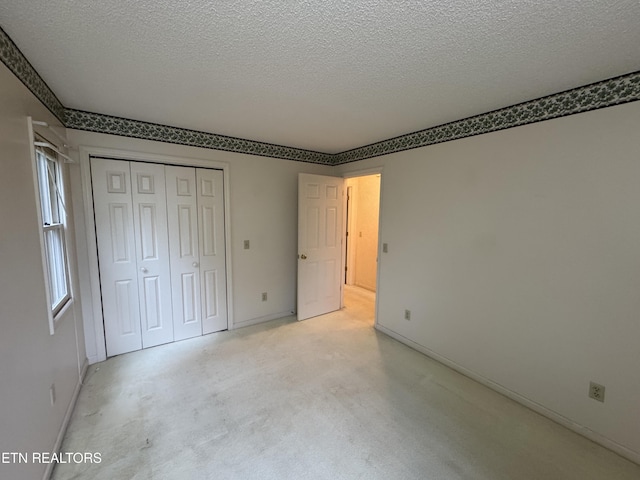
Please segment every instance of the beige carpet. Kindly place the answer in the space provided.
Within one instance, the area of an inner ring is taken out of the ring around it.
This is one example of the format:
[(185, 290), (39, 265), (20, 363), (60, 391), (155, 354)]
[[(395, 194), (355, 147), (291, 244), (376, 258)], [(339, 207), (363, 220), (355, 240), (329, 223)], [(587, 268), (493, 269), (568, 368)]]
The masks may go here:
[(300, 323), (289, 317), (257, 326), (207, 336), (120, 356), (91, 367), (62, 447), (64, 452), (100, 452), (102, 463), (57, 465), (53, 479), (179, 479), (472, 479), (477, 480), (640, 479), (640, 467), (550, 421), (374, 330), (372, 293), (350, 288), (346, 298), (347, 309)]

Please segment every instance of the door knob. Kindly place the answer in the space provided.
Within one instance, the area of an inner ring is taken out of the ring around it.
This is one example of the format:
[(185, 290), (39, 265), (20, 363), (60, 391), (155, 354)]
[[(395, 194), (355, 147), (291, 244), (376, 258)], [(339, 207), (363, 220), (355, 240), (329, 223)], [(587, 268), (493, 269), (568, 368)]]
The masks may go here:
[(145, 274), (148, 273), (148, 269), (144, 267), (141, 267), (141, 272)]
[(303, 254), (299, 257), (304, 260), (305, 259), (307, 259), (307, 256), (304, 254)]
[(195, 269), (196, 268), (199, 266), (198, 262), (193, 262), (192, 265)]

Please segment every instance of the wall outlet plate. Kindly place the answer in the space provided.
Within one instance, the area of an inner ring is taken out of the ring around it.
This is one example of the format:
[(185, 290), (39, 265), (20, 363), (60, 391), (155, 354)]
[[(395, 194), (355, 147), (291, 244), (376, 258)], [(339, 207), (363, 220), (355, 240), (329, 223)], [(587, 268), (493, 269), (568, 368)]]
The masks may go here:
[(248, 240), (244, 240), (244, 249), (250, 249), (250, 241)]
[(404, 315), (404, 319), (410, 321), (411, 319), (411, 311), (409, 310), (405, 310)]
[(263, 292), (261, 297), (263, 302), (267, 301), (267, 296), (268, 298), (267, 292)]
[(598, 384), (594, 382), (590, 382), (589, 387), (589, 397), (598, 401), (604, 402), (605, 394), (605, 386)]

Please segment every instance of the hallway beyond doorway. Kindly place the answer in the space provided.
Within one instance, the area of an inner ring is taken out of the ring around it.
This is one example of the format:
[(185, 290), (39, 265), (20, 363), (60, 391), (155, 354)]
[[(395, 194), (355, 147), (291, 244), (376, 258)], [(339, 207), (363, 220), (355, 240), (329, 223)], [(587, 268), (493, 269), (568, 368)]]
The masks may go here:
[(346, 264), (344, 283), (359, 286), (375, 292), (377, 288), (377, 275), (379, 228), (381, 180), (381, 174), (348, 177), (345, 182), (346, 192), (345, 218), (346, 230), (345, 246)]
[(353, 320), (364, 322), (373, 326), (375, 322), (375, 299), (376, 293), (360, 287), (352, 285), (344, 285), (344, 308), (349, 312), (350, 316)]

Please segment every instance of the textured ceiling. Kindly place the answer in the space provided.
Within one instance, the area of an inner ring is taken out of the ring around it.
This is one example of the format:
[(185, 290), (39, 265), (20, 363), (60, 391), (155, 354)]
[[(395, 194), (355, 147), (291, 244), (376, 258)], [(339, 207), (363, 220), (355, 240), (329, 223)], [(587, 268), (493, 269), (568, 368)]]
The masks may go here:
[(0, 0), (0, 24), (66, 107), (277, 144), (334, 153), (452, 121), (640, 69), (640, 0), (501, 0), (393, 1), (369, 0), (282, 1), (138, 0)]

